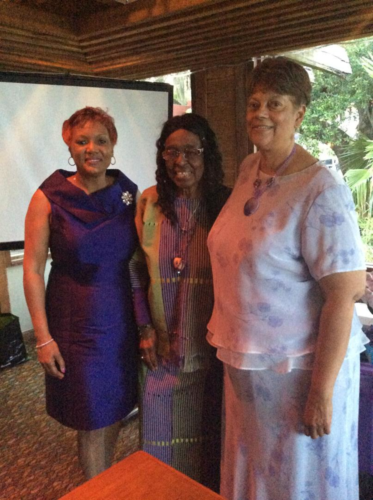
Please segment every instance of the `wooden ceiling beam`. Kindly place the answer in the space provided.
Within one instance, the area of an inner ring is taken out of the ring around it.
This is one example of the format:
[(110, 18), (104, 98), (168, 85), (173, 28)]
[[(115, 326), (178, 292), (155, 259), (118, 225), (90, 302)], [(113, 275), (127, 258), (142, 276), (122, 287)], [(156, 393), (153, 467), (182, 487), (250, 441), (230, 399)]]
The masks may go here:
[[(251, 43), (255, 41), (263, 45), (263, 39), (267, 44), (267, 40), (277, 36), (276, 32), (266, 25), (256, 24), (256, 29), (250, 31), (246, 38), (242, 32), (238, 19), (233, 23), (227, 24), (223, 33), (216, 23), (209, 28), (208, 33), (204, 30), (196, 28), (196, 31), (185, 33), (179, 30), (176, 34), (168, 34), (167, 39), (159, 34), (138, 39), (138, 38), (127, 39), (120, 43), (104, 44), (101, 50), (87, 51), (87, 62), (94, 64), (106, 59), (145, 54), (151, 54), (164, 51), (167, 53), (171, 51), (195, 50), (202, 51), (207, 50), (211, 47), (220, 50), (227, 46)], [(281, 31), (281, 36), (294, 36), (298, 34), (302, 35), (309, 30), (315, 32), (318, 28), (310, 22), (305, 29), (298, 18), (289, 19), (286, 24), (286, 28)], [(351, 28), (362, 22), (361, 16), (346, 16), (344, 30), (351, 24)], [(323, 25), (326, 29), (334, 31), (339, 28), (335, 26), (334, 16), (327, 19), (323, 17)], [(191, 35), (189, 41), (185, 43), (185, 38), (187, 34)]]
[(68, 53), (76, 53), (83, 57), (84, 55), (79, 44), (75, 41), (69, 38), (65, 38), (46, 36), (42, 36), (32, 33), (22, 32), (21, 30), (11, 29), (3, 29), (1, 35), (1, 45), (3, 49), (7, 45), (13, 44), (23, 46), (25, 50), (34, 50), (34, 48), (39, 48), (46, 51), (55, 49), (64, 50)]
[[(128, 60), (118, 61), (112, 65), (106, 65), (104, 66), (96, 65), (95, 70), (95, 74), (99, 74), (103, 76), (120, 77), (128, 79), (134, 78), (136, 79), (143, 78), (181, 71), (189, 69), (193, 72), (218, 66), (228, 66), (242, 63), (251, 59), (253, 52), (257, 49), (252, 45), (238, 48), (235, 46), (220, 52), (212, 52), (207, 58), (205, 53), (198, 53), (194, 52), (187, 54), (169, 54), (165, 57), (160, 56), (136, 61), (134, 59), (129, 62)], [(285, 36), (281, 38), (275, 38), (272, 42), (268, 44), (265, 55), (272, 55), (288, 51), (289, 43), (289, 38)], [(292, 40), (292, 50), (299, 50), (314, 45), (314, 33), (311, 32), (302, 40), (296, 37)], [(331, 42), (331, 37), (336, 36), (341, 36), (339, 32), (330, 34), (325, 31), (321, 36), (319, 44), (326, 44)], [(342, 40), (346, 41), (352, 39), (346, 35)], [(264, 55), (262, 52), (257, 55)], [(368, 34), (362, 33), (363, 36)]]
[[(85, 50), (88, 64), (93, 64), (104, 57), (106, 59), (111, 56), (122, 57), (126, 54), (141, 53), (161, 50), (164, 43), (167, 51), (171, 45), (174, 50), (181, 48), (187, 43), (185, 41), (189, 35), (188, 47), (209, 47), (209, 40), (215, 44), (221, 40), (226, 43), (225, 39), (232, 43), (234, 37), (242, 38), (242, 31), (241, 26), (245, 23), (245, 19), (242, 15), (241, 20), (236, 18), (226, 23), (224, 33), (218, 25), (217, 19), (213, 19), (207, 28), (196, 24), (192, 30), (181, 31), (182, 27), (178, 27), (168, 30), (167, 37), (157, 30), (152, 37), (148, 34), (144, 38), (132, 32), (132, 44), (126, 35), (124, 40), (110, 41), (99, 45), (100, 49), (92, 50)], [(56, 42), (60, 48), (65, 48), (67, 52), (77, 52), (81, 51), (79, 44), (68, 39), (53, 40), (52, 36), (38, 36), (33, 33), (26, 38), (23, 33), (19, 32), (19, 37), (25, 39), (25, 49), (36, 46), (52, 48)], [(253, 19), (255, 27), (250, 33), (251, 38), (265, 39), (272, 31), (271, 27), (262, 29), (260, 21)], [(300, 27), (296, 30), (300, 33), (304, 32), (303, 24), (299, 18), (299, 14), (286, 12), (286, 27), (288, 32), (293, 23)], [(331, 27), (335, 24), (335, 16), (339, 13), (334, 11), (331, 19), (326, 23), (324, 14), (323, 27), (327, 25)], [(11, 36), (3, 29), (3, 40), (17, 42), (17, 37)], [(355, 16), (350, 16), (347, 7), (343, 12), (346, 18), (356, 22)], [(310, 25), (313, 19), (309, 16), (309, 22), (306, 26)], [(366, 20), (368, 16), (362, 16)]]
[[(90, 52), (94, 49), (96, 53), (107, 50), (108, 48), (117, 46), (125, 42), (137, 42), (148, 41), (153, 38), (166, 39), (182, 39), (183, 43), (190, 43), (196, 38), (205, 38), (208, 34), (212, 40), (217, 33), (224, 37), (228, 37), (232, 27), (237, 27), (237, 29), (242, 35), (243, 27), (252, 33), (256, 31), (255, 16), (246, 12), (237, 12), (226, 16), (224, 21), (224, 32), (222, 29), (219, 16), (211, 16), (206, 19), (196, 19), (191, 26), (184, 22), (177, 23), (173, 22), (169, 24), (167, 22), (159, 23), (145, 27), (129, 27), (120, 34), (112, 37), (107, 37), (88, 42), (81, 41), (83, 48)], [(253, 22), (254, 27), (250, 28), (249, 20)]]
[(115, 0), (116, 2), (127, 5), (127, 4), (132, 3), (138, 0)]
[(37, 47), (30, 47), (29, 50), (25, 50), (23, 45), (12, 44), (12, 45), (3, 44), (2, 51), (1, 61), (7, 60), (10, 56), (15, 57), (26, 57), (30, 60), (33, 59), (36, 61), (42, 61), (45, 63), (50, 62), (54, 64), (60, 64), (63, 60), (63, 65), (64, 67), (68, 65), (73, 66), (76, 64), (84, 65), (87, 70), (92, 67), (92, 65), (88, 65), (83, 55), (78, 53), (69, 53), (63, 50), (56, 48), (47, 52)]
[(11, 71), (20, 72), (27, 71), (33, 73), (43, 72), (64, 73), (69, 73), (90, 75), (93, 74), (92, 68), (80, 61), (74, 61), (56, 57), (51, 60), (44, 58), (37, 59), (39, 58), (13, 52), (12, 53), (2, 54), (0, 56), (0, 71)]
[[(97, 28), (90, 34), (80, 34), (79, 39), (83, 46), (94, 45), (108, 39), (112, 40), (124, 36), (132, 31), (138, 33), (162, 28), (169, 29), (182, 26), (192, 29), (195, 24), (212, 23), (214, 19), (218, 19), (218, 23), (221, 29), (223, 19), (224, 26), (231, 16), (248, 18), (247, 28), (254, 29), (256, 16), (263, 22), (281, 30), (289, 12), (296, 12), (301, 16), (306, 17), (312, 15), (317, 17), (326, 12), (334, 13), (334, 19), (336, 19), (336, 11), (342, 11), (346, 9), (356, 12), (366, 9), (367, 13), (372, 11), (371, 0), (355, 0), (338, 4), (333, 0), (274, 0), (270, 2), (261, 0), (250, 1), (234, 0), (221, 0), (210, 2), (199, 1), (199, 6), (191, 10), (175, 12), (172, 16), (164, 15), (157, 18), (153, 16), (146, 16), (140, 21), (131, 20), (130, 16), (121, 21), (120, 16), (113, 25), (107, 30)], [(206, 7), (206, 3), (212, 4)]]
[[(4, 8), (0, 3), (0, 23), (2, 42), (0, 49), (0, 68), (4, 70), (17, 67), (24, 69), (34, 66), (37, 71), (66, 71), (124, 78), (141, 78), (190, 69), (194, 71), (203, 68), (242, 62), (256, 56), (286, 51), (372, 35), (373, 31), (373, 11), (370, 0), (347, 0), (338, 3), (333, 0), (230, 0), (139, 0), (130, 5), (110, 8), (95, 14), (96, 31), (89, 31), (90, 17), (80, 15), (79, 19), (67, 20), (54, 12), (43, 12), (39, 9), (7, 3), (6, 16), (1, 18)], [(74, 26), (86, 23), (83, 34), (77, 36)], [(109, 19), (113, 22), (112, 26), (104, 28)]]
[[(91, 34), (80, 35), (79, 39), (83, 46), (87, 46), (96, 44), (100, 41), (111, 40), (122, 37), (131, 32), (138, 34), (160, 29), (178, 29), (183, 26), (184, 28), (191, 29), (197, 24), (202, 25), (211, 23), (218, 18), (220, 27), (222, 29), (222, 17), (224, 20), (224, 27), (228, 19), (233, 16), (238, 17), (242, 15), (253, 17), (254, 18), (257, 13), (264, 17), (267, 10), (270, 14), (270, 19), (276, 15), (276, 9), (275, 2), (271, 3), (260, 1), (252, 1), (251, 3), (234, 0), (227, 2), (227, 0), (221, 0), (217, 2), (212, 2), (213, 5), (206, 9), (205, 2), (201, 2), (199, 7), (192, 10), (175, 12), (175, 15), (166, 15), (155, 18), (151, 16), (139, 22), (132, 22), (128, 19), (121, 23), (119, 19), (113, 29), (113, 27), (108, 31), (96, 31)], [(282, 0), (284, 4), (291, 4), (287, 7), (290, 9), (292, 4), (294, 4), (294, 0)], [(252, 27), (254, 23), (250, 21), (247, 27)], [(365, 2), (368, 0), (356, 0), (361, 1)], [(299, 5), (294, 8), (300, 9)], [(256, 4), (263, 4), (257, 7)]]
[[(126, 6), (119, 6), (114, 9), (108, 9), (97, 16), (93, 13), (88, 17), (81, 19), (77, 26), (78, 32), (80, 37), (104, 34), (109, 32), (119, 26), (125, 27), (134, 24), (145, 22), (157, 22), (159, 17), (168, 16), (173, 16), (181, 12), (191, 10), (205, 6), (210, 6), (227, 3), (227, 0), (139, 0)], [(263, 0), (250, 0), (251, 3)]]
[[(62, 61), (52, 63), (41, 60), (36, 61), (30, 58), (26, 58), (19, 55), (15, 64), (12, 56), (0, 59), (8, 64), (0, 64), (1, 70), (10, 70), (17, 69), (17, 64), (22, 65), (22, 69), (45, 71), (65, 71), (80, 74), (93, 74), (100, 76), (129, 79), (138, 79), (191, 69), (193, 71), (219, 66), (233, 65), (249, 60), (258, 48), (258, 43), (251, 43), (240, 46), (234, 45), (218, 52), (214, 51), (209, 54), (193, 51), (188, 54), (184, 53), (164, 54), (157, 57), (124, 59), (119, 59), (109, 64), (107, 60), (105, 65), (88, 66), (81, 61), (73, 64)], [(289, 51), (289, 37), (285, 34), (283, 38), (275, 37), (270, 43), (268, 40), (266, 54), (269, 55)], [(333, 30), (324, 30), (317, 45), (331, 43), (337, 38), (343, 42), (357, 37), (350, 32), (350, 36), (342, 35), (337, 28)], [(314, 45), (315, 33), (311, 31), (301, 40), (297, 37), (291, 39), (293, 50), (306, 48)], [(360, 36), (369, 36), (369, 32), (359, 31)], [(257, 55), (263, 55), (262, 51)]]
[(18, 28), (26, 32), (35, 33), (46, 35), (54, 36), (68, 37), (72, 39), (77, 39), (74, 26), (73, 20), (54, 13), (44, 11), (40, 9), (31, 8), (27, 6), (11, 3), (0, 3), (0, 27)]
[[(235, 32), (230, 32), (229, 36), (222, 38), (217, 32), (213, 44), (209, 41), (204, 39), (203, 33), (200, 37), (192, 37), (192, 42), (188, 44), (183, 44), (183, 36), (180, 41), (173, 39), (167, 39), (167, 41), (161, 41), (160, 37), (142, 44), (123, 44), (122, 46), (111, 50), (107, 48), (103, 54), (87, 55), (87, 61), (92, 64), (97, 65), (112, 61), (125, 59), (132, 60), (143, 56), (150, 60), (161, 55), (168, 57), (169, 55), (176, 54), (180, 57), (184, 57), (189, 52), (193, 54), (200, 53), (205, 53), (206, 57), (209, 52), (219, 51), (221, 53), (227, 48), (235, 47), (239, 49), (241, 45), (260, 52), (250, 52), (253, 56), (261, 55), (266, 52), (266, 48), (273, 39), (275, 44), (277, 39), (295, 38), (300, 33), (304, 38), (309, 31), (310, 37), (314, 41), (312, 45), (319, 45), (319, 42), (315, 43), (315, 34), (317, 34), (318, 28), (309, 23), (307, 29), (287, 26), (287, 29), (278, 34), (267, 28), (262, 28), (255, 32), (251, 33), (250, 37), (245, 38), (239, 35)], [(328, 37), (334, 39), (340, 32), (339, 26), (335, 26), (334, 19), (327, 21), (323, 21)], [(351, 30), (360, 19), (351, 16), (349, 20), (345, 22), (344, 29), (351, 25)]]

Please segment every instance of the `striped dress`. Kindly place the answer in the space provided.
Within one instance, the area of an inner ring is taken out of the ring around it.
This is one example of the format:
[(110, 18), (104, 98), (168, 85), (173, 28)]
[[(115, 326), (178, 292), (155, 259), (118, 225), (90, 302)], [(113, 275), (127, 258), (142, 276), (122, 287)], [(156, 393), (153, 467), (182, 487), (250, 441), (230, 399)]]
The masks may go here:
[[(222, 369), (206, 339), (206, 326), (211, 314), (213, 305), (212, 275), (206, 241), (210, 226), (205, 208), (198, 200), (179, 198), (175, 200), (175, 210), (180, 224), (174, 226), (160, 212), (148, 189), (140, 200), (137, 220), (140, 239), (146, 258), (150, 276), (149, 293), (149, 305), (160, 343), (166, 338), (167, 347), (160, 347), (159, 352), (169, 354), (160, 358), (159, 367), (155, 372), (147, 371), (143, 380), (141, 395), (141, 437), (143, 449), (159, 459), (205, 485), (217, 491), (219, 486), (220, 435)], [(186, 264), (179, 276), (173, 264), (174, 257), (182, 257)], [(159, 308), (164, 314), (160, 317)], [(157, 274), (151, 273), (156, 268)]]

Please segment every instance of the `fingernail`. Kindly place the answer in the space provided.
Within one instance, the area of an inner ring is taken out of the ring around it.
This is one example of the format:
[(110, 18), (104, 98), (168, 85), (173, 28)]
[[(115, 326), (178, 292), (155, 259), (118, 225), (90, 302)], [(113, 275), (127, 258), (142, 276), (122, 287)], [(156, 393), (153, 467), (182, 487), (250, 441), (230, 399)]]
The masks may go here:
[(66, 369), (64, 368), (62, 368), (61, 371), (63, 373), (65, 373)]

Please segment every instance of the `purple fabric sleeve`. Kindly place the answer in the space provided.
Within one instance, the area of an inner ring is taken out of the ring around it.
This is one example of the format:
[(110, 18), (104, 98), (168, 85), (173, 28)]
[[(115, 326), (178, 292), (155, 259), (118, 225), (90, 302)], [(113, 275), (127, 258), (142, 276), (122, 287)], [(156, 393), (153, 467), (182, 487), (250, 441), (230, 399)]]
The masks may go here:
[(148, 301), (147, 294), (149, 279), (146, 263), (141, 254), (141, 250), (138, 250), (130, 261), (129, 266), (132, 291), (136, 323), (139, 326), (152, 323), (149, 304)]
[(136, 288), (138, 289), (133, 289), (133, 294), (134, 308), (136, 321), (138, 326), (144, 325), (152, 323), (151, 318), (148, 302), (146, 294), (143, 289)]

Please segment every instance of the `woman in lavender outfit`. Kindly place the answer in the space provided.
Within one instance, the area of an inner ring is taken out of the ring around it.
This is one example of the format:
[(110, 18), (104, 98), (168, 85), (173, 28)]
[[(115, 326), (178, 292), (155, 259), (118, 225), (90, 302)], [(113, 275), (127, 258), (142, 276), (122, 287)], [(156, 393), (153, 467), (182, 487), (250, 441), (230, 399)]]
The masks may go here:
[(217, 348), (218, 357), (224, 362), (225, 431), (223, 442), (221, 493), (228, 500), (358, 500), (357, 429), (359, 382), (359, 355), (366, 340), (354, 310), (354, 304), (364, 293), (365, 265), (351, 193), (343, 181), (295, 142), (295, 132), (301, 124), (310, 100), (311, 86), (307, 72), (298, 64), (280, 57), (265, 60), (253, 71), (249, 85), (247, 120), (248, 135), (259, 151), (244, 159), (234, 191), (211, 230), (208, 241), (213, 271), (215, 302), (208, 335), (209, 342)]

